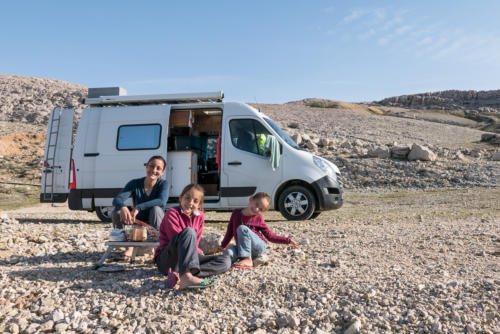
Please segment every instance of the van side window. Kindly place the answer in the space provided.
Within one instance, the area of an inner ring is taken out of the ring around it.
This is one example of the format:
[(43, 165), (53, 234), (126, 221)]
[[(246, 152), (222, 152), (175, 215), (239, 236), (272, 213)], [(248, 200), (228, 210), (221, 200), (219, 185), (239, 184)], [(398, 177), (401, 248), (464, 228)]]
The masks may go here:
[(230, 121), (229, 125), (231, 134), (231, 139), (232, 143), (236, 148), (259, 155), (265, 156), (264, 147), (267, 136), (270, 134), (260, 122), (252, 119), (236, 119)]
[(136, 125), (123, 125), (118, 128), (117, 141), (116, 146), (118, 150), (141, 150), (156, 149), (160, 147), (161, 129), (161, 124), (138, 124)]

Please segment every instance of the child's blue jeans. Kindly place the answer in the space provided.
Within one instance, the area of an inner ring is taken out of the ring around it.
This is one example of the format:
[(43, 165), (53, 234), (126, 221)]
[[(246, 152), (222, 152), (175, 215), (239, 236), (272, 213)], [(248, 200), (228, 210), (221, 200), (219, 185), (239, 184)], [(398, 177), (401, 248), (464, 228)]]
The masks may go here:
[(226, 253), (231, 257), (232, 262), (235, 262), (238, 258), (251, 257), (253, 259), (263, 254), (266, 249), (266, 242), (260, 238), (257, 234), (252, 231), (248, 227), (244, 225), (240, 225), (237, 229), (237, 245), (230, 247), (226, 249)]

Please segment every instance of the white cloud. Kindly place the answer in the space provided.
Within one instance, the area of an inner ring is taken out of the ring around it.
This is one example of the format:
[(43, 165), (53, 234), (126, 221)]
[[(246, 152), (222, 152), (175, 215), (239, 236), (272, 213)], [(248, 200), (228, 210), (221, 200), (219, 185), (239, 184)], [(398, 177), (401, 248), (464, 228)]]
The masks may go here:
[(376, 34), (376, 30), (372, 28), (369, 30), (358, 35), (358, 38), (361, 40), (365, 40), (375, 35)]
[(364, 16), (364, 15), (368, 13), (368, 12), (369, 11), (356, 9), (357, 10), (351, 10), (350, 14), (343, 18), (343, 22), (345, 23), (349, 23), (353, 21), (357, 20)]
[(355, 8), (349, 11), (336, 25), (329, 30), (327, 34), (345, 43), (357, 43), (370, 41), (382, 48), (399, 55), (404, 54), (435, 61), (449, 61), (469, 63), (474, 62), (492, 64), (496, 67), (500, 66), (500, 32), (481, 32), (479, 28), (475, 31), (465, 30), (446, 21), (446, 16), (437, 21), (431, 16), (418, 15), (405, 9), (392, 9), (388, 8)]

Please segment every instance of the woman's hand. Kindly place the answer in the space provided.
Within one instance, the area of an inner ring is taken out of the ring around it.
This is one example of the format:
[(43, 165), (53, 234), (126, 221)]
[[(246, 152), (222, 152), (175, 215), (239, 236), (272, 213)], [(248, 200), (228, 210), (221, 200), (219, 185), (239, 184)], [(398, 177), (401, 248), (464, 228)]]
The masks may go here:
[(129, 225), (133, 224), (135, 220), (135, 215), (133, 218), (129, 208), (125, 206), (121, 208), (119, 212), (120, 217), (120, 221), (125, 224)]
[(132, 224), (136, 222), (135, 221), (136, 217), (139, 212), (140, 211), (135, 208), (134, 207), (131, 211), (131, 216)]
[(300, 249), (300, 247), (297, 243), (292, 240), (290, 240), (290, 244), (292, 244), (294, 248), (295, 247), (296, 249)]

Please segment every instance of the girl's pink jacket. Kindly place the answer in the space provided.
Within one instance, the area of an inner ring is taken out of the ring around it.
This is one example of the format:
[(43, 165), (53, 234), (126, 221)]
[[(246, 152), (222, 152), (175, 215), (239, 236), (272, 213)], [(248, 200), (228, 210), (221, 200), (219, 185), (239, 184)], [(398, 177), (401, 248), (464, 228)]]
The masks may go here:
[(185, 228), (190, 227), (194, 229), (197, 233), (197, 250), (200, 255), (201, 251), (198, 246), (201, 238), (204, 225), (204, 214), (202, 211), (198, 211), (200, 215), (193, 215), (192, 218), (182, 212), (180, 205), (167, 210), (160, 226), (159, 235), (159, 247), (156, 249), (154, 257), (156, 258), (162, 249), (166, 247), (173, 236), (183, 231)]

